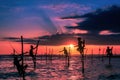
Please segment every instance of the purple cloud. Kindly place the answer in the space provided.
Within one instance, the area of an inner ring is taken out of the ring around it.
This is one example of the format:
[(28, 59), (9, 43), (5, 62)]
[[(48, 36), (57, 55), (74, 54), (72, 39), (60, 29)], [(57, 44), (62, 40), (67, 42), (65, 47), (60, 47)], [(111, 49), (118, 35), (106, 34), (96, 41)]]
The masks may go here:
[(63, 19), (72, 19), (81, 18), (85, 19), (84, 21), (77, 23), (79, 25), (75, 27), (69, 26), (66, 28), (70, 29), (80, 29), (89, 31), (89, 33), (98, 34), (99, 34), (99, 32), (104, 30), (108, 30), (115, 33), (119, 33), (120, 31), (119, 27), (120, 25), (120, 6), (113, 6), (106, 8), (102, 9), (98, 9), (94, 12), (91, 12), (80, 16), (76, 15), (78, 16), (71, 16), (61, 18)]

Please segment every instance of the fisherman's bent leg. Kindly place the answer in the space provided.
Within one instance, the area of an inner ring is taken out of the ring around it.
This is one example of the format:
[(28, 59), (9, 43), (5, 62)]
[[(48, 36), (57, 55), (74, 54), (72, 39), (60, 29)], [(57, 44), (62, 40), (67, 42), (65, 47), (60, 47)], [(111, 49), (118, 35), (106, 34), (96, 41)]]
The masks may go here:
[(32, 58), (33, 59), (34, 69), (36, 66), (36, 59), (34, 55)]

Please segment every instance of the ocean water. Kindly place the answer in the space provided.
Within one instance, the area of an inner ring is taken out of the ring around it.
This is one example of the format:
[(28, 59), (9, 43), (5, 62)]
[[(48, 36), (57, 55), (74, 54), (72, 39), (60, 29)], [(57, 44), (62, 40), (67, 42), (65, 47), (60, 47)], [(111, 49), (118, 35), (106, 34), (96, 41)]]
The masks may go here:
[[(100, 59), (96, 58), (90, 59), (92, 58), (86, 58), (85, 61), (85, 70), (84, 77), (81, 71), (81, 61), (80, 57), (71, 57), (70, 59), (70, 63), (69, 67), (68, 67), (64, 58), (55, 57), (54, 56), (52, 61), (50, 60), (46, 61), (45, 59), (41, 59), (41, 57), (37, 57), (37, 65), (36, 70), (34, 70), (32, 61), (30, 57), (26, 57), (28, 58), (25, 58), (25, 64), (28, 64), (28, 67), (26, 71), (25, 78), (27, 80), (120, 80), (120, 58), (112, 58), (111, 64), (113, 65), (109, 66), (108, 63), (108, 58), (104, 58), (104, 59), (102, 62)], [(13, 58), (9, 56), (8, 57), (2, 56), (0, 56), (0, 80), (22, 80), (22, 77), (20, 77), (16, 69), (13, 64)]]

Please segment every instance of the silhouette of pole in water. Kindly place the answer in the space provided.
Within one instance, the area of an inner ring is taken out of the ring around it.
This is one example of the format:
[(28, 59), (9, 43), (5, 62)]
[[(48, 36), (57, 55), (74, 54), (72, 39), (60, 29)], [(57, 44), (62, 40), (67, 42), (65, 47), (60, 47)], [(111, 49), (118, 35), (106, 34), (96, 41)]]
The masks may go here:
[(87, 52), (88, 50), (87, 47), (84, 53), (84, 60), (87, 60)]
[(101, 48), (99, 48), (99, 59), (99, 61), (101, 57), (101, 53), (100, 52), (101, 52)]
[(39, 39), (36, 46), (36, 50), (34, 58), (35, 56), (34, 60), (35, 58), (34, 65), (34, 70), (36, 67), (36, 57), (38, 49), (39, 41)]
[(70, 60), (71, 54), (70, 52), (71, 48), (69, 45), (69, 52), (67, 56), (68, 60), (67, 59), (68, 63), (67, 61), (69, 67), (70, 64)]
[(46, 63), (47, 65), (47, 63), (48, 59), (47, 61), (48, 57), (47, 50), (47, 45), (46, 48), (46, 52), (45, 57)]
[(14, 68), (15, 66), (15, 49), (13, 49), (13, 53), (12, 54), (14, 59), (13, 64)]
[(81, 40), (80, 36), (78, 39), (78, 46), (77, 50), (80, 52), (81, 56), (82, 69), (82, 73), (84, 74), (84, 54), (85, 44), (85, 40)]
[(50, 59), (51, 63), (52, 63), (53, 51), (53, 49), (51, 49)]
[(112, 51), (113, 47), (109, 48), (109, 45), (106, 50), (107, 55), (109, 58), (109, 65), (111, 65), (111, 58), (113, 55)]
[[(23, 45), (23, 36), (21, 36), (21, 47), (22, 59), (21, 57), (22, 61), (22, 68), (25, 68), (24, 67), (24, 58)], [(22, 71), (23, 75), (22, 73), (23, 80), (25, 80), (25, 73), (24, 69), (22, 69)]]
[(105, 49), (103, 49), (102, 56), (102, 62), (104, 62), (104, 53)]
[(93, 48), (91, 51), (91, 64), (93, 64)]
[(48, 57), (49, 64), (50, 63), (52, 63), (52, 49), (49, 48)]

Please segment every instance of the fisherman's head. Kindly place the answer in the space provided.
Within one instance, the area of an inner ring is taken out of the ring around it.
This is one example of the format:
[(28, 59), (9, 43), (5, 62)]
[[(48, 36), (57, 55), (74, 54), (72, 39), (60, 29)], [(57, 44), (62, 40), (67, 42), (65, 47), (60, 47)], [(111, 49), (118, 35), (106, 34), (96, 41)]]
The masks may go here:
[(78, 37), (78, 41), (81, 41), (81, 39), (82, 38)]
[(30, 48), (33, 48), (33, 45), (31, 45)]
[(109, 49), (109, 46), (107, 46), (107, 49)]

